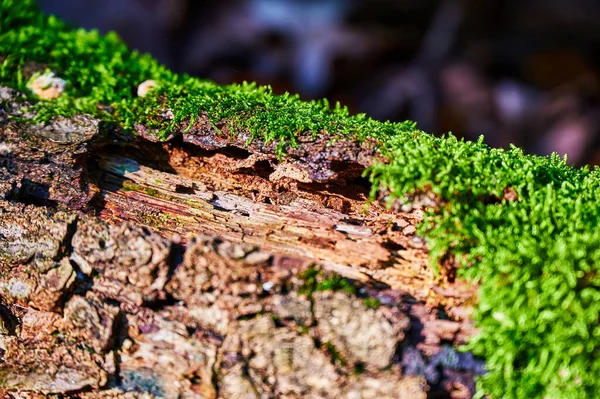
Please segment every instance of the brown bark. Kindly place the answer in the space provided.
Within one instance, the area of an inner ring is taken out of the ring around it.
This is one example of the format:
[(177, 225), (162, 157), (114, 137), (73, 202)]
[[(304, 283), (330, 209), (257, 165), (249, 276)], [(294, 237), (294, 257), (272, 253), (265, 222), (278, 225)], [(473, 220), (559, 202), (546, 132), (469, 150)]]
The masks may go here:
[(126, 397), (187, 398), (337, 397), (352, 398), (471, 396), (474, 375), (482, 372), (482, 362), (454, 350), (475, 333), (470, 316), (477, 288), (460, 281), (449, 282), (435, 277), (429, 264), (426, 241), (414, 233), (430, 200), (426, 195), (401, 210), (388, 210), (377, 202), (366, 206), (369, 184), (359, 177), (377, 155), (371, 146), (342, 140), (328, 146), (325, 138), (306, 139), (284, 159), (277, 159), (273, 146), (255, 140), (248, 146), (244, 135), (232, 137), (225, 128), (218, 132), (203, 118), (184, 136), (157, 143), (142, 125), (137, 136), (124, 135), (119, 129), (88, 117), (56, 118), (45, 126), (30, 123), (24, 101), (11, 89), (0, 88), (0, 349), (0, 384), (8, 397), (31, 398), (48, 396), (90, 398)]

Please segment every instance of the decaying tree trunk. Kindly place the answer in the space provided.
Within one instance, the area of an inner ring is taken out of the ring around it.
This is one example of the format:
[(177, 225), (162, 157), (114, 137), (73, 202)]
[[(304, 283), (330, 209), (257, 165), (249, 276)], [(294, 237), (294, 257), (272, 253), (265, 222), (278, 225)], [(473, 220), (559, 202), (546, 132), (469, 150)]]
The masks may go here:
[(369, 145), (344, 141), (328, 144), (326, 138), (306, 139), (284, 159), (278, 159), (273, 146), (241, 136), (230, 137), (226, 128), (217, 131), (202, 117), (186, 134), (158, 143), (143, 125), (136, 136), (124, 135), (118, 128), (88, 117), (58, 118), (45, 125), (32, 124), (23, 99), (10, 89), (0, 88), (0, 386), (9, 398), (61, 397), (78, 398), (384, 398), (471, 397), (474, 375), (483, 372), (483, 362), (455, 349), (475, 333), (470, 317), (477, 287), (434, 276), (429, 266), (426, 242), (414, 232), (431, 198), (415, 198), (412, 205), (389, 211), (378, 202), (365, 207), (370, 186), (360, 176), (376, 155)]

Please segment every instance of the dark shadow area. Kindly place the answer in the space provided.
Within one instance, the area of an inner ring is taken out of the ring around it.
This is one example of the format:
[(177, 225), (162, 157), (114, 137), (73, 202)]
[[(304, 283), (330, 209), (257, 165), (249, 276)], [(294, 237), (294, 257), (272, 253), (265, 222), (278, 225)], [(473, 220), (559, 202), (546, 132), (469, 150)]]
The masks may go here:
[(57, 201), (51, 199), (50, 191), (49, 190), (50, 186), (49, 184), (37, 182), (27, 178), (23, 178), (21, 184), (21, 188), (15, 191), (12, 198), (7, 199), (14, 201), (39, 206), (44, 206), (55, 209), (59, 206)]
[[(410, 328), (406, 333), (406, 337), (398, 347), (395, 356), (395, 362), (401, 364), (404, 375), (425, 377), (429, 387), (428, 399), (471, 398), (475, 392), (475, 378), (485, 373), (485, 362), (477, 358), (470, 352), (461, 352), (456, 349), (456, 343), (441, 340), (434, 354), (428, 355), (420, 346), (426, 344), (424, 331), (425, 327), (422, 320), (410, 311), (411, 306), (419, 304), (411, 295), (404, 295), (402, 299), (407, 312), (410, 316)], [(436, 319), (445, 319), (448, 317), (436, 317)], [(439, 311), (438, 316), (443, 316)]]
[[(18, 331), (20, 327), (20, 323), (18, 317), (13, 314), (10, 309), (2, 304), (0, 304), (0, 317), (3, 323), (4, 330), (3, 334), (15, 336), (18, 335)], [(3, 356), (0, 354), (0, 358)]]

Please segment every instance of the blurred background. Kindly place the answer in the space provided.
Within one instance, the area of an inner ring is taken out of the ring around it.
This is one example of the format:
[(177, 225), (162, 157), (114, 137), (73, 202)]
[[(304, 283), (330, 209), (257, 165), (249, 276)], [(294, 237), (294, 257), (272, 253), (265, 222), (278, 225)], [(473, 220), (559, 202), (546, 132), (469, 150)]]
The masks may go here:
[(223, 84), (247, 80), (271, 85), (278, 94), (287, 91), (301, 94), (304, 99), (325, 97), (348, 106), (352, 112), (364, 112), (379, 120), (416, 120), (421, 129), (438, 135), (451, 131), (457, 136), (474, 139), (483, 134), (490, 145), (503, 148), (513, 143), (532, 153), (568, 155), (570, 164), (600, 164), (600, 0), (207, 0), (41, 0), (42, 8), (76, 25), (103, 31), (115, 30), (132, 47), (151, 54), (177, 72), (185, 72)]

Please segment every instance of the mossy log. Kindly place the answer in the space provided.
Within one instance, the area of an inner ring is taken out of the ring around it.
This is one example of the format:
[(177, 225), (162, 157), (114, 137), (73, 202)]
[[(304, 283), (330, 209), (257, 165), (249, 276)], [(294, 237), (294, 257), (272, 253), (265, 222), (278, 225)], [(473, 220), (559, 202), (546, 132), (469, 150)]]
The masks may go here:
[(0, 316), (0, 385), (7, 397), (130, 398), (379, 398), (472, 397), (475, 375), (483, 373), (483, 362), (456, 349), (476, 332), (470, 319), (478, 290), (448, 273), (434, 274), (428, 260), (427, 242), (415, 234), (415, 227), (423, 218), (423, 207), (434, 205), (435, 197), (414, 196), (411, 203), (390, 209), (375, 201), (367, 206), (370, 186), (360, 175), (375, 156), (370, 146), (341, 140), (329, 145), (319, 137), (309, 138), (284, 158), (277, 157), (276, 148), (255, 139), (249, 146), (244, 138), (232, 138), (200, 118), (185, 136), (174, 135), (166, 142), (156, 142), (139, 127), (139, 135), (124, 134), (119, 128), (87, 116), (57, 117), (45, 124), (33, 123), (23, 96), (11, 89), (0, 88)]
[[(474, 374), (482, 373), (482, 363), (454, 349), (472, 335), (466, 347), (485, 361), (486, 373), (477, 379), (477, 395), (499, 398), (596, 398), (600, 388), (600, 215), (600, 168), (573, 168), (558, 154), (547, 157), (529, 155), (514, 146), (506, 150), (487, 147), (482, 136), (477, 142), (428, 135), (411, 122), (380, 122), (323, 99), (308, 101), (252, 83), (222, 85), (170, 71), (149, 56), (129, 49), (115, 34), (74, 28), (39, 11), (36, 0), (0, 0), (0, 84), (25, 95), (3, 88), (0, 98), (1, 147), (0, 192), (4, 202), (5, 283), (3, 336), (18, 338), (5, 346), (1, 383), (12, 392), (56, 392), (63, 395), (109, 395), (190, 396), (206, 383), (215, 390), (197, 395), (256, 397), (359, 397), (400, 395), (400, 381), (417, 381), (431, 395), (471, 396)], [(47, 323), (58, 325), (74, 297), (88, 298), (100, 307), (89, 324), (103, 326), (94, 336), (111, 338), (88, 346), (79, 335), (54, 334), (72, 347), (54, 352), (41, 340), (44, 322), (34, 326), (21, 308), (50, 313)], [(210, 358), (212, 352), (177, 352), (185, 344), (156, 339), (144, 347), (135, 332), (172, 336), (157, 322), (137, 322), (135, 316), (160, 314), (173, 306), (184, 315), (159, 316), (181, 323), (178, 335), (221, 337), (214, 360), (180, 370), (164, 352), (159, 357), (151, 347), (167, 348), (187, 359)], [(94, 367), (77, 368), (73, 348), (104, 357)], [(317, 316), (322, 293), (336, 296), (327, 322)], [(199, 241), (218, 240), (197, 252), (191, 245), (200, 233)], [(129, 355), (145, 371), (128, 373)], [(366, 363), (363, 342), (378, 361)], [(23, 363), (28, 349), (35, 352), (37, 362)], [(267, 307), (275, 294), (284, 299), (281, 306)], [(314, 359), (322, 373), (310, 371), (306, 358)], [(286, 272), (283, 284), (268, 279)], [(409, 319), (381, 315), (391, 310)], [(390, 331), (397, 335), (387, 347)], [(72, 388), (59, 390), (68, 381)]]

